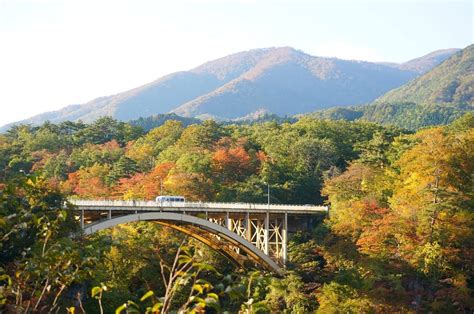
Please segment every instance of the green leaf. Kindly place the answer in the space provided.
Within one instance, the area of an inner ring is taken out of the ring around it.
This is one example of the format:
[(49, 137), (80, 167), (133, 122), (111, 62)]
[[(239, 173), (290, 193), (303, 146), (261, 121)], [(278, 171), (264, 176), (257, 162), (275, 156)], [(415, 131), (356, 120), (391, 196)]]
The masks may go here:
[(208, 296), (206, 297), (212, 298), (216, 300), (220, 299), (219, 298), (217, 294), (215, 293), (210, 293), (206, 295)]
[(199, 303), (204, 303), (204, 299), (201, 298), (196, 296), (193, 296), (190, 298), (192, 302)]
[(268, 309), (264, 303), (262, 302), (258, 302), (252, 305), (252, 313), (265, 313)]
[(92, 288), (91, 293), (92, 297), (94, 297), (99, 294), (102, 290), (101, 287), (96, 286)]
[(195, 284), (193, 287), (193, 290), (197, 291), (200, 294), (202, 294), (204, 290), (204, 289), (203, 285), (199, 284)]
[(123, 304), (116, 309), (115, 314), (119, 314), (124, 310), (127, 308), (127, 304), (125, 303)]
[(150, 290), (151, 291), (149, 291), (141, 297), (140, 301), (142, 302), (148, 298), (154, 295), (154, 292)]
[(215, 273), (219, 273), (218, 272), (215, 268), (214, 266), (207, 264), (202, 263), (199, 265), (199, 269), (202, 270), (210, 271)]
[(155, 313), (155, 312), (159, 312), (160, 310), (163, 305), (160, 301), (159, 303), (155, 303), (152, 308), (152, 312)]
[(9, 286), (12, 285), (12, 281), (10, 276), (5, 274), (1, 274), (3, 275), (0, 275), (0, 281), (8, 280), (7, 281)]
[(130, 300), (128, 301), (127, 302), (128, 306), (132, 305), (137, 308), (139, 307), (138, 304), (137, 304), (134, 302)]
[(180, 264), (184, 264), (190, 262), (192, 260), (191, 257), (190, 257), (186, 255), (180, 255), (179, 258), (179, 262)]
[(67, 216), (67, 212), (65, 210), (61, 210), (60, 212), (59, 210), (58, 218), (63, 219), (61, 220), (66, 220)]
[(219, 305), (218, 301), (213, 298), (209, 297), (206, 297), (204, 301), (205, 303), (205, 307), (207, 308), (211, 308), (217, 311), (219, 311)]

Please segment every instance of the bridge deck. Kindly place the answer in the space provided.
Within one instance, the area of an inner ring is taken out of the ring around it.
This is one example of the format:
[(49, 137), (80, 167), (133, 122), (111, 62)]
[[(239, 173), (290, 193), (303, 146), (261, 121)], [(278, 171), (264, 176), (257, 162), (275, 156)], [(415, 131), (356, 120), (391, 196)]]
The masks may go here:
[(270, 204), (238, 203), (224, 203), (202, 202), (169, 202), (163, 203), (152, 201), (142, 201), (134, 200), (130, 201), (116, 200), (69, 200), (69, 202), (79, 207), (79, 209), (95, 210), (99, 211), (108, 210), (117, 210), (122, 211), (126, 210), (139, 211), (169, 211), (192, 212), (230, 212), (273, 213), (310, 214), (325, 213), (329, 210), (327, 206), (303, 205)]

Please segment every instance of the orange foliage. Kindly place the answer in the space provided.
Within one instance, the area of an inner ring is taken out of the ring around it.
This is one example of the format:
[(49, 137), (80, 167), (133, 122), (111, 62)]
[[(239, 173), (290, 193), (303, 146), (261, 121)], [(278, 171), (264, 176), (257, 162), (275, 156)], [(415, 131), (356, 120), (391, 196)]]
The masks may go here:
[(269, 159), (267, 154), (263, 151), (258, 151), (256, 154), (256, 158), (262, 163), (268, 161), (268, 159)]
[(120, 144), (114, 139), (110, 141), (103, 144), (100, 144), (96, 146), (102, 151), (106, 151), (121, 150)]
[(240, 146), (228, 149), (224, 148), (218, 149), (214, 154), (212, 158), (213, 164), (212, 163), (213, 170), (216, 174), (217, 177), (221, 177), (224, 182), (231, 181), (240, 180), (250, 173), (255, 171), (255, 167), (250, 156), (244, 148)]
[(185, 197), (190, 200), (200, 201), (211, 200), (213, 195), (212, 186), (212, 181), (204, 176), (203, 174), (197, 173), (175, 173), (168, 176), (168, 177), (165, 183), (166, 191), (168, 191), (174, 195), (181, 195)]
[(376, 203), (365, 203), (363, 207), (363, 214), (367, 215), (367, 220), (366, 224), (363, 228), (359, 238), (356, 243), (359, 247), (361, 252), (374, 256), (393, 256), (396, 249), (396, 239), (394, 238), (396, 217), (391, 212), (388, 208), (384, 208), (378, 207)]
[(104, 165), (95, 164), (91, 167), (82, 169), (68, 175), (68, 179), (62, 186), (63, 191), (67, 193), (74, 194), (82, 198), (108, 198), (110, 195), (110, 190), (105, 182), (105, 178), (111, 167)]
[(160, 195), (161, 189), (161, 183), (164, 182), (170, 170), (174, 168), (175, 164), (171, 162), (168, 162), (157, 165), (150, 173), (138, 173), (129, 178), (123, 178), (119, 180), (119, 184), (114, 189), (114, 197), (125, 199), (142, 199), (151, 200)]

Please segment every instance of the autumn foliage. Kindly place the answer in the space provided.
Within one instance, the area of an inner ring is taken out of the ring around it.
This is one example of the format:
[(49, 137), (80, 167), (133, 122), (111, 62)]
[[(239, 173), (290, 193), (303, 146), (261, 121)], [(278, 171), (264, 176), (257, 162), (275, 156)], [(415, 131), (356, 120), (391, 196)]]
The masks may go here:
[[(97, 268), (83, 264), (77, 248), (82, 245), (68, 233), (49, 243), (37, 242), (35, 253), (10, 240), (9, 231), (1, 227), (10, 223), (21, 237), (31, 236), (23, 221), (48, 226), (48, 221), (37, 218), (40, 208), (62, 208), (65, 204), (57, 189), (68, 197), (84, 199), (133, 199), (152, 200), (159, 195), (183, 195), (188, 201), (267, 202), (290, 204), (326, 204), (330, 206), (329, 216), (314, 218), (311, 232), (290, 234), (288, 277), (270, 279), (257, 275), (240, 275), (208, 251), (202, 258), (213, 262), (231, 275), (211, 278), (217, 287), (222, 280), (230, 287), (238, 286), (229, 299), (225, 299), (230, 290), (223, 289), (219, 294), (227, 302), (247, 297), (231, 311), (261, 306), (266, 312), (279, 313), (290, 309), (298, 313), (366, 313), (389, 312), (404, 313), (431, 312), (436, 313), (473, 312), (474, 306), (474, 116), (469, 114), (448, 126), (425, 129), (415, 133), (370, 123), (321, 120), (304, 117), (293, 123), (220, 124), (212, 120), (184, 127), (179, 121), (169, 121), (146, 133), (128, 124), (105, 117), (87, 126), (81, 122), (47, 123), (41, 127), (15, 126), (0, 138), (0, 209), (5, 212), (0, 221), (5, 253), (14, 252), (19, 259), (0, 266), (0, 273), (5, 268), (18, 287), (26, 287), (25, 300), (35, 300), (41, 292), (29, 291), (28, 278), (36, 278), (36, 285), (48, 286), (41, 276), (52, 274), (50, 269), (56, 269), (58, 276), (86, 267), (83, 277), (67, 276), (67, 285), (57, 279), (51, 289), (57, 293), (78, 282), (112, 282), (118, 295), (110, 294), (108, 303), (123, 307), (123, 299), (140, 300), (142, 292), (152, 287), (156, 292), (163, 288), (159, 277), (161, 257), (165, 258), (177, 240), (154, 225), (128, 225), (97, 236), (92, 247), (83, 247), (94, 254), (106, 251), (106, 258), (88, 259)], [(10, 187), (21, 181), (26, 188), (39, 177), (42, 189), (32, 189), (29, 198)], [(50, 261), (43, 258), (42, 247), (55, 247)], [(0, 302), (11, 302), (16, 298), (14, 289), (8, 300), (2, 299), (0, 290)], [(21, 273), (16, 270), (18, 260), (24, 265)], [(77, 217), (70, 215), (69, 220), (77, 226)], [(49, 238), (41, 229), (37, 236)], [(79, 266), (68, 267), (69, 259)], [(182, 297), (190, 293), (180, 291)]]

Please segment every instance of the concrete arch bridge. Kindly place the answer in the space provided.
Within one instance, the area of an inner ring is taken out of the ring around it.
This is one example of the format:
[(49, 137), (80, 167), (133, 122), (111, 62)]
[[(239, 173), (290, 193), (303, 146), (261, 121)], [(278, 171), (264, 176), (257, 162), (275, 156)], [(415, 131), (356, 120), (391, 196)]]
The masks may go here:
[(86, 235), (121, 224), (139, 221), (152, 221), (169, 227), (184, 233), (204, 243), (225, 256), (238, 265), (246, 268), (253, 264), (280, 274), (287, 261), (287, 245), (289, 234), (302, 230), (309, 230), (314, 222), (329, 211), (327, 206), (300, 205), (288, 205), (280, 204), (276, 205), (245, 203), (217, 203), (169, 202), (165, 204), (153, 201), (121, 201), (99, 200), (70, 200), (80, 217), (81, 225)]

